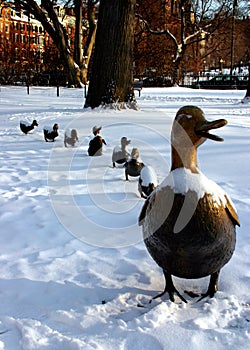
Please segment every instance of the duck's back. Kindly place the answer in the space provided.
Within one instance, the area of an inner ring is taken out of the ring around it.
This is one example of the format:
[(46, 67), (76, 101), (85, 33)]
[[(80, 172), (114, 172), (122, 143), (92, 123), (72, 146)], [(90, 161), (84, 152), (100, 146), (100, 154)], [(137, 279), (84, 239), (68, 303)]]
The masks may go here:
[(55, 130), (53, 128), (52, 126), (47, 126), (47, 125), (43, 127), (44, 132), (51, 133)]
[(28, 123), (27, 121), (21, 120), (20, 123), (20, 128), (22, 132), (27, 133), (33, 129), (33, 126)]
[(230, 204), (228, 197), (217, 197), (212, 193), (205, 193), (201, 191), (202, 195), (193, 189), (188, 189), (185, 194), (181, 193), (176, 193), (176, 189), (170, 185), (162, 186), (148, 199), (142, 212), (144, 240), (148, 250), (154, 259), (163, 269), (176, 276), (184, 278), (198, 278), (207, 276), (217, 271), (229, 261), (233, 253), (235, 246), (235, 227), (238, 218), (234, 219), (227, 208)]
[(141, 162), (135, 159), (132, 159), (128, 161), (125, 166), (127, 174), (133, 177), (133, 176), (136, 177), (140, 175), (141, 171), (144, 166), (145, 165)]
[(157, 176), (154, 170), (151, 166), (144, 166), (141, 171), (140, 175), (141, 183), (142, 186), (147, 186), (152, 183), (153, 184), (156, 186), (158, 181)]
[(126, 162), (129, 155), (129, 153), (125, 151), (127, 150), (120, 148), (122, 147), (116, 146), (113, 150), (112, 157), (112, 161), (114, 162), (121, 163), (121, 164)]

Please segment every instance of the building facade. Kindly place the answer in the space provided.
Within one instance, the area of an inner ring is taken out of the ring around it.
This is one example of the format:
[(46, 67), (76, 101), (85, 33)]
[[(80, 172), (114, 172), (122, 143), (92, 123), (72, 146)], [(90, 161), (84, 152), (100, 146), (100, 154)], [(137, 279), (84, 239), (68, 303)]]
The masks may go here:
[[(44, 30), (43, 25), (31, 15), (9, 3), (5, 2), (0, 4), (0, 83), (6, 83), (10, 84), (18, 81), (19, 83), (26, 82), (28, 78), (30, 82), (36, 83), (36, 79), (41, 73), (46, 71), (61, 68), (57, 65), (60, 60), (59, 53), (48, 34)], [(57, 12), (67, 31), (69, 38), (69, 42), (72, 48), (74, 44), (75, 20), (74, 16), (70, 11), (66, 14), (61, 6), (56, 6)]]

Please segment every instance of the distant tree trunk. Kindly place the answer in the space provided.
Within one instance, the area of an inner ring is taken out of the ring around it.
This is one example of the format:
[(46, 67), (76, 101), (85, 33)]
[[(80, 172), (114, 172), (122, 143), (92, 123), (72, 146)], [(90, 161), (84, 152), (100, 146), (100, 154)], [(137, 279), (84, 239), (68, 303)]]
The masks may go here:
[(74, 0), (74, 5), (75, 17), (76, 21), (75, 28), (74, 60), (80, 69), (80, 82), (87, 86), (87, 81), (88, 67), (91, 56), (92, 50), (94, 45), (96, 32), (95, 11), (95, 6), (97, 2), (96, 0), (88, 0), (87, 4), (87, 8), (89, 27), (89, 32), (84, 50), (82, 48), (82, 20), (83, 20), (82, 16), (83, 0)]
[(88, 107), (94, 108), (99, 106), (110, 105), (110, 107), (119, 109), (127, 107), (136, 109), (136, 103), (132, 84), (133, 76), (133, 44), (134, 32), (135, 10), (136, 0), (101, 0), (99, 10), (98, 21), (92, 70), (88, 92), (85, 104), (86, 109)]
[(99, 0), (88, 0), (88, 5), (87, 9), (88, 17), (89, 31), (88, 35), (84, 49), (84, 66), (81, 72), (82, 72), (82, 81), (86, 86), (88, 83), (88, 70), (89, 64), (94, 46), (95, 42), (97, 25), (96, 23), (95, 10), (95, 6), (98, 1)]
[(76, 63), (80, 66), (83, 58), (82, 55), (82, 6), (83, 8), (82, 0), (74, 0), (75, 23), (75, 28), (74, 47), (75, 47), (74, 54), (74, 59)]
[(245, 97), (249, 97), (250, 99), (250, 80), (248, 80), (248, 83), (246, 95)]
[(249, 73), (248, 74), (248, 82), (247, 89), (246, 93), (245, 98), (250, 98), (250, 65), (249, 63), (248, 69)]

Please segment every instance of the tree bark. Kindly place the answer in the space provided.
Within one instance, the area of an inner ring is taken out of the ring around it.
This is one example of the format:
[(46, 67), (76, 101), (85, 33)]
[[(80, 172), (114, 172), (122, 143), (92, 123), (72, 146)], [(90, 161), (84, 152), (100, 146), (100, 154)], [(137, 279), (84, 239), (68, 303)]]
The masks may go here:
[(82, 0), (74, 0), (75, 23), (75, 28), (74, 47), (75, 47), (74, 54), (74, 59), (76, 63), (80, 66), (81, 66), (83, 57), (82, 56), (82, 11), (82, 7), (83, 5)]
[(98, 1), (99, 0), (89, 0), (88, 3), (87, 14), (88, 12), (88, 18), (89, 30), (88, 35), (84, 49), (84, 65), (82, 71), (81, 69), (82, 76), (81, 74), (83, 84), (87, 85), (88, 83), (88, 69), (91, 57), (95, 43), (96, 33), (97, 26), (95, 18), (95, 6)]
[(133, 89), (133, 48), (135, 9), (136, 0), (101, 0), (100, 3), (97, 29), (92, 71), (90, 78), (90, 83), (85, 104), (85, 108), (89, 107), (94, 108), (100, 106), (109, 105), (110, 107), (119, 109), (127, 107), (136, 109), (137, 107)]

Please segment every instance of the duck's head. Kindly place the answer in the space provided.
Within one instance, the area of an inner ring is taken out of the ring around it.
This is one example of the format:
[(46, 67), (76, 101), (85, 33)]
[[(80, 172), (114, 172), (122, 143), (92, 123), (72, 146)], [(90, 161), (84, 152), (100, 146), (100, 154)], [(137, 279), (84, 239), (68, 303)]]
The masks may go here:
[(57, 123), (55, 125), (54, 123), (53, 130), (54, 131), (56, 131), (54, 132), (58, 131), (59, 127)]
[(220, 119), (213, 121), (207, 121), (202, 110), (198, 107), (194, 106), (184, 106), (179, 109), (176, 115), (173, 125), (171, 137), (172, 145), (180, 147), (196, 147), (196, 148), (208, 139), (216, 141), (224, 141), (222, 138), (209, 132), (210, 130), (219, 128), (227, 124), (227, 121), (224, 119)]
[(38, 126), (38, 124), (37, 120), (33, 120), (32, 125), (34, 126)]
[(196, 151), (198, 147), (208, 139), (216, 141), (223, 141), (223, 138), (220, 137), (209, 132), (210, 130), (219, 128), (227, 124), (227, 121), (223, 119), (212, 121), (207, 121), (202, 110), (198, 107), (194, 106), (184, 106), (178, 110), (173, 124), (171, 136), (172, 152), (172, 165), (171, 169), (173, 170), (177, 168), (184, 167), (190, 169), (194, 174), (198, 172)]
[(78, 138), (77, 131), (76, 129), (72, 129), (71, 132), (71, 136), (73, 139), (77, 139)]
[(131, 152), (131, 158), (137, 160), (139, 157), (139, 152), (138, 148), (133, 148)]
[(121, 144), (124, 148), (125, 147), (130, 144), (131, 140), (128, 140), (127, 137), (122, 137), (121, 140)]

